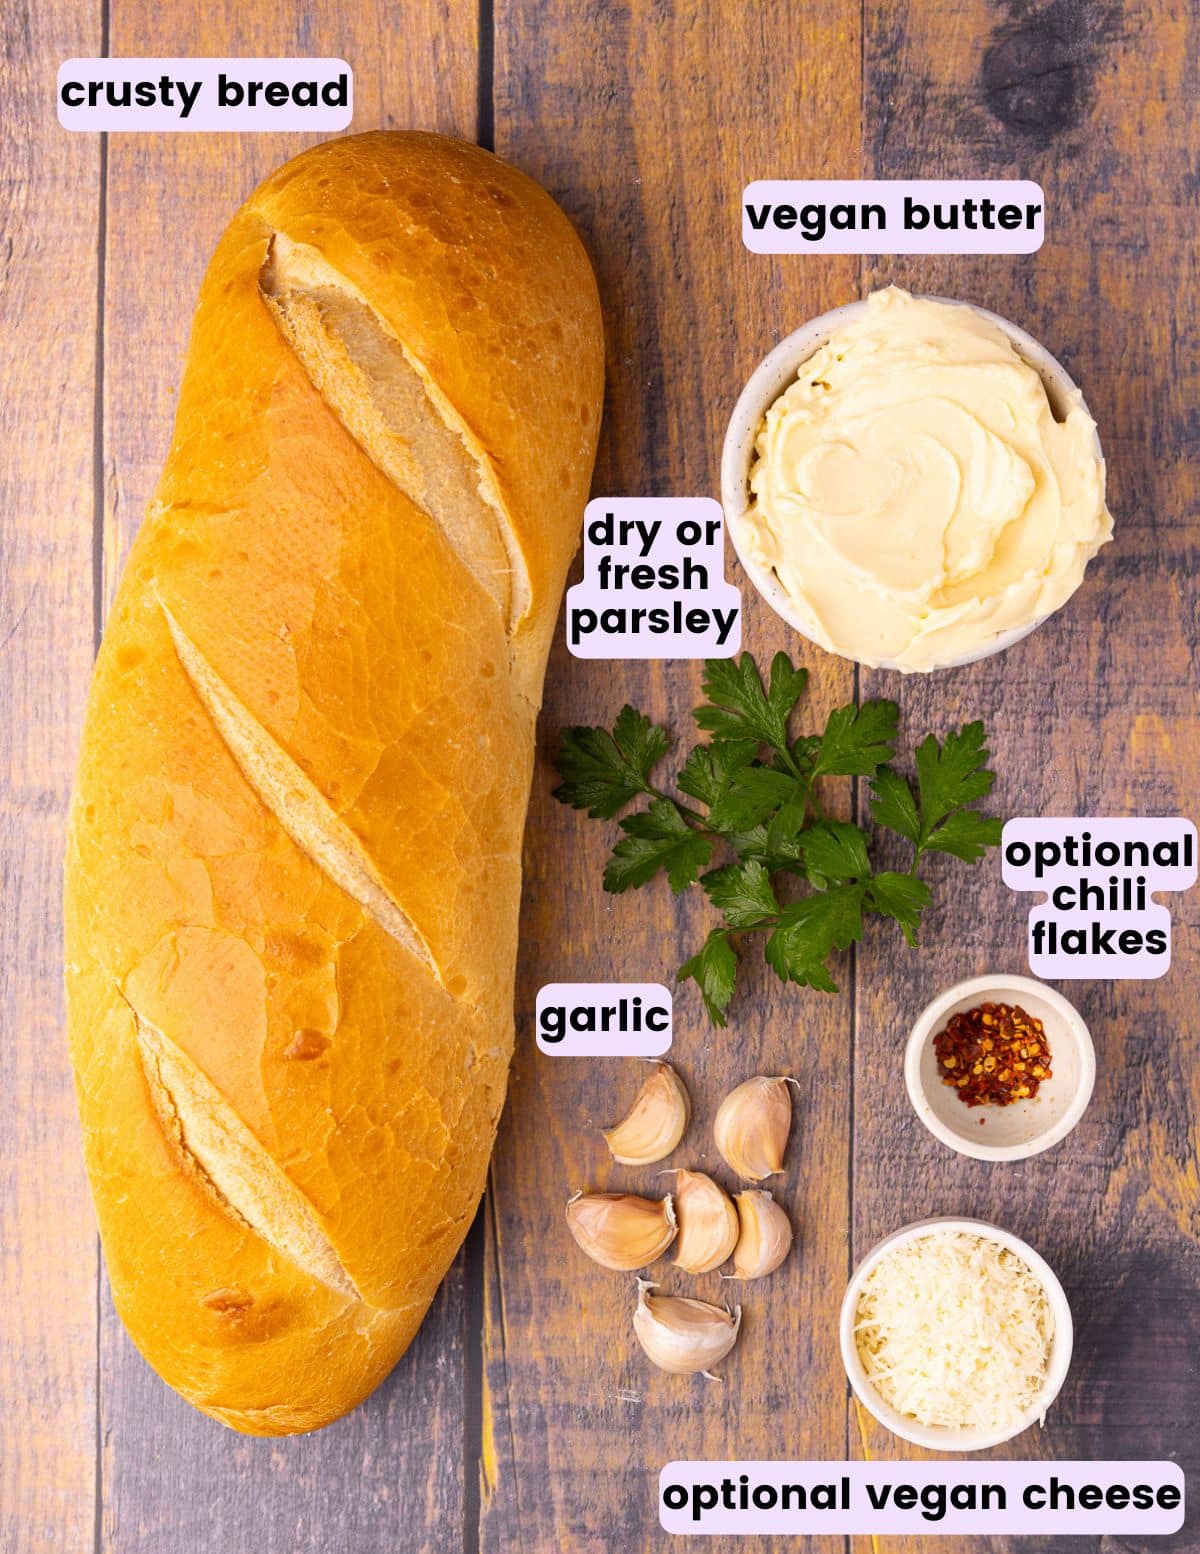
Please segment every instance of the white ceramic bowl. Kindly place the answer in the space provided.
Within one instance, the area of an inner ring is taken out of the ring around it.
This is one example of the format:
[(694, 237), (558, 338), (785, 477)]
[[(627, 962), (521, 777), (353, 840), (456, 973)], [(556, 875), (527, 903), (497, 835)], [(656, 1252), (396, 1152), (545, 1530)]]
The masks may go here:
[[(772, 609), (807, 640), (813, 640), (774, 573), (746, 556), (742, 542), (742, 522), (751, 502), (749, 481), (756, 437), (769, 408), (798, 375), (801, 366), (841, 328), (863, 315), (868, 304), (861, 300), (832, 309), (802, 326), (779, 342), (755, 369), (736, 403), (727, 428), (721, 460), (721, 498), (729, 534), (743, 570)], [(995, 324), (1007, 335), (1018, 355), (1040, 375), (1055, 416), (1064, 420), (1072, 403), (1081, 402), (1083, 397), (1067, 371), (1038, 341), (1014, 324), (987, 309), (952, 299), (930, 296), (923, 299), (968, 308)], [(940, 668), (960, 667), (1005, 650), (1032, 632), (1047, 617), (994, 636), (985, 646), (942, 664)], [(1098, 435), (1094, 438), (1097, 458), (1103, 458)], [(888, 669), (901, 667), (884, 660), (878, 667)]]
[[(1020, 1238), (984, 1221), (966, 1218), (942, 1217), (917, 1221), (898, 1230), (873, 1247), (856, 1268), (844, 1295), (840, 1318), (840, 1343), (842, 1358), (851, 1387), (863, 1406), (891, 1432), (912, 1443), (936, 1451), (960, 1453), (987, 1449), (1011, 1439), (1039, 1421), (1058, 1395), (1068, 1372), (1073, 1348), (1073, 1324), (1069, 1304), (1058, 1278), (1042, 1257)], [(873, 1390), (859, 1356), (855, 1330), (859, 1297), (866, 1277), (888, 1251), (934, 1230), (962, 1231), (990, 1239), (1018, 1255), (1044, 1287), (1055, 1322), (1044, 1386), (1031, 1408), (1010, 1427), (997, 1431), (926, 1426), (892, 1408)]]
[[(1055, 989), (1028, 977), (991, 974), (956, 984), (930, 1003), (918, 1018), (909, 1037), (905, 1058), (905, 1079), (909, 1097), (920, 1120), (940, 1141), (962, 1154), (981, 1160), (1010, 1161), (1034, 1156), (1061, 1141), (1079, 1121), (1091, 1099), (1095, 1078), (1095, 1052), (1088, 1028), (1074, 1006)], [(1018, 1004), (1029, 1014), (1042, 1020), (1050, 1051), (1052, 1078), (1042, 1081), (1036, 1096), (1004, 1106), (966, 1106), (939, 1075), (933, 1041), (952, 1016), (986, 1002)]]

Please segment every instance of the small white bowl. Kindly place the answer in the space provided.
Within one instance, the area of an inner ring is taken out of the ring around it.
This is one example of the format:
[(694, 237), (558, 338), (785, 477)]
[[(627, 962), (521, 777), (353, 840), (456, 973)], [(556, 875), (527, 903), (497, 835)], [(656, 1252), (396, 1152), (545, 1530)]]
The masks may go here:
[[(1088, 1028), (1075, 1007), (1056, 990), (1030, 977), (990, 974), (956, 984), (928, 1005), (917, 1019), (907, 1043), (904, 1080), (917, 1117), (939, 1140), (965, 1156), (987, 1161), (1010, 1161), (1032, 1157), (1061, 1141), (1076, 1125), (1090, 1101), (1095, 1082), (1095, 1052)], [(966, 1106), (939, 1075), (933, 1040), (953, 1015), (987, 1002), (1019, 1004), (1028, 1014), (1042, 1020), (1050, 1052), (1052, 1077), (1042, 1082), (1036, 1096), (1004, 1106)]]
[[(802, 326), (779, 342), (754, 370), (736, 404), (727, 427), (721, 459), (721, 499), (730, 536), (741, 566), (764, 599), (802, 637), (814, 641), (772, 569), (762, 567), (746, 555), (742, 542), (742, 521), (751, 505), (750, 473), (755, 457), (754, 444), (767, 411), (797, 376), (802, 365), (840, 329), (858, 319), (867, 309), (865, 299), (836, 307)], [(1064, 420), (1073, 403), (1084, 404), (1081, 393), (1063, 366), (1033, 337), (1009, 321), (985, 308), (940, 296), (924, 296), (922, 300), (969, 308), (998, 327), (1009, 339), (1018, 355), (1040, 375), (1054, 416)], [(938, 666), (954, 669), (999, 653), (1024, 638), (1049, 617), (1044, 617), (997, 635), (982, 647)], [(890, 661), (881, 661), (878, 667), (910, 672)], [(1097, 459), (1103, 457), (1098, 435), (1094, 436)]]
[[(843, 1300), (840, 1317), (840, 1349), (847, 1376), (854, 1393), (872, 1416), (897, 1436), (930, 1450), (959, 1453), (982, 1450), (1010, 1440), (1040, 1420), (1058, 1395), (1069, 1369), (1073, 1346), (1073, 1325), (1069, 1303), (1056, 1275), (1042, 1257), (1020, 1238), (987, 1222), (971, 1218), (935, 1217), (904, 1226), (872, 1248), (854, 1271)], [(996, 1431), (925, 1426), (888, 1405), (871, 1386), (860, 1358), (855, 1331), (859, 1298), (866, 1278), (887, 1252), (934, 1230), (964, 1232), (992, 1240), (1019, 1256), (1044, 1288), (1055, 1320), (1044, 1386), (1032, 1406), (1010, 1427)]]

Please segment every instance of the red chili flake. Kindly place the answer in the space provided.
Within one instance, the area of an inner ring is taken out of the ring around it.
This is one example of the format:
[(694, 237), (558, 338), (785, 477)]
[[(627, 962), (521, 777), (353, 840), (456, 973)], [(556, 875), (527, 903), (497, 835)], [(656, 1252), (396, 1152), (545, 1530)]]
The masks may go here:
[(987, 1003), (953, 1015), (945, 1028), (934, 1037), (934, 1046), (943, 1083), (956, 1089), (959, 1099), (969, 1106), (1004, 1105), (1036, 1096), (1041, 1082), (1052, 1077), (1051, 1057), (1042, 1021), (1031, 1016), (1018, 1005)]

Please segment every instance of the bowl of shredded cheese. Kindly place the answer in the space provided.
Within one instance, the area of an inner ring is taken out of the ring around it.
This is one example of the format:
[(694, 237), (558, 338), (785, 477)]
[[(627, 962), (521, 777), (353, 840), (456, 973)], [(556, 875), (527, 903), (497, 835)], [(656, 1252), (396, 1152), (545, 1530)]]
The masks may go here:
[(985, 1221), (937, 1217), (905, 1226), (875, 1246), (856, 1268), (843, 1300), (840, 1329), (842, 1359), (853, 1391), (865, 1408), (894, 1434), (923, 1447), (950, 1452), (974, 1451), (998, 1445), (1044, 1419), (1065, 1379), (1071, 1359), (1073, 1332), (1070, 1308), (1060, 1282), (1043, 1258), (1021, 1239)]

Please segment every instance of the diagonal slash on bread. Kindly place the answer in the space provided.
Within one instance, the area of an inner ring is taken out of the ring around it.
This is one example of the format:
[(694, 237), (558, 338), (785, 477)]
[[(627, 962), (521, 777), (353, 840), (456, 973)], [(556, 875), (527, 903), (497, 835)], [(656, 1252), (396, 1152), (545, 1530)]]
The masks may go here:
[(359, 903), (409, 951), (420, 958), (441, 981), (440, 972), (417, 929), (390, 892), (359, 841), (300, 767), (277, 745), (227, 687), (164, 604), (163, 611), (179, 661), (230, 752), (262, 803), (276, 816), (287, 833), (327, 875)]
[(529, 578), (488, 454), (429, 373), (396, 336), (366, 298), (311, 245), (296, 243), (279, 231), (272, 235), (259, 281), (263, 298), (312, 382), (368, 457), (442, 527), (454, 548), (500, 610), (510, 635), (529, 607)]

